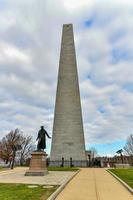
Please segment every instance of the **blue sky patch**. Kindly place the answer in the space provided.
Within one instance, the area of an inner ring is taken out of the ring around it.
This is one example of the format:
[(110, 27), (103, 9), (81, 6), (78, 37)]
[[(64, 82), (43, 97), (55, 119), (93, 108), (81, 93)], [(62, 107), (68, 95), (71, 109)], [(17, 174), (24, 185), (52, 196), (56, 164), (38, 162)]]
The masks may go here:
[(0, 10), (4, 9), (5, 7), (6, 9), (6, 4), (7, 6), (6, 1), (7, 0), (0, 0)]
[[(125, 140), (120, 140), (113, 142), (109, 143), (97, 144), (93, 144), (93, 148), (94, 146), (98, 152), (98, 155), (103, 156), (103, 155), (105, 156), (110, 155), (108, 154), (115, 155), (116, 153), (116, 151), (120, 150), (118, 149), (123, 149), (123, 148), (125, 145)], [(87, 145), (88, 149), (87, 147), (88, 150), (91, 146), (92, 145)]]
[(133, 84), (129, 83), (131, 84), (125, 84), (123, 87), (123, 89), (129, 92), (132, 92), (133, 94)]
[(86, 21), (85, 22), (85, 26), (88, 28), (92, 27), (93, 23), (94, 23), (94, 19), (92, 18)]
[(99, 106), (98, 111), (103, 114), (106, 112), (104, 108), (105, 107), (100, 107)]
[(124, 60), (129, 60), (130, 58), (129, 54), (125, 49), (119, 48), (113, 48), (112, 51), (112, 59), (113, 63), (117, 63)]
[(122, 38), (126, 35), (126, 30), (122, 29), (121, 30), (117, 30), (115, 33), (114, 32), (112, 36), (111, 34), (110, 41), (111, 43), (115, 43), (116, 42)]
[(87, 79), (91, 79), (91, 75), (89, 75), (88, 74)]
[(119, 97), (114, 98), (116, 97), (111, 97), (110, 100), (111, 105), (114, 106), (121, 106), (122, 104), (121, 100), (119, 99), (117, 98)]

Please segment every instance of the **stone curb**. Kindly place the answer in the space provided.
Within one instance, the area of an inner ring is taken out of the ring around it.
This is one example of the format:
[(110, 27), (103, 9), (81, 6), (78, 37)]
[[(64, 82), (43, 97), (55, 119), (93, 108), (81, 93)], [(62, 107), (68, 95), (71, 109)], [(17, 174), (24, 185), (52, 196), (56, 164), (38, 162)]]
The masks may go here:
[(108, 170), (105, 170), (108, 172), (120, 182), (132, 195), (133, 193), (133, 189), (122, 180), (112, 172)]
[(64, 181), (66, 182), (61, 185), (59, 187), (47, 200), (55, 200), (55, 199), (59, 194), (71, 180), (80, 172), (80, 168), (76, 173), (75, 171), (75, 175), (74, 173), (71, 178), (66, 181)]

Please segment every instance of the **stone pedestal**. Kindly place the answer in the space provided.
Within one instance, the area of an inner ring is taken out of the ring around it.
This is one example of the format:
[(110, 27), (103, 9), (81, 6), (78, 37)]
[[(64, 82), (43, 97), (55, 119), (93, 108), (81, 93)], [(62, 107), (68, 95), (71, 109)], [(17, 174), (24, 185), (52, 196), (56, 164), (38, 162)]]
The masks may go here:
[(31, 156), (30, 166), (28, 171), (26, 171), (25, 176), (43, 176), (47, 174), (48, 174), (46, 162), (47, 156), (46, 152), (34, 152), (31, 154), (32, 158)]

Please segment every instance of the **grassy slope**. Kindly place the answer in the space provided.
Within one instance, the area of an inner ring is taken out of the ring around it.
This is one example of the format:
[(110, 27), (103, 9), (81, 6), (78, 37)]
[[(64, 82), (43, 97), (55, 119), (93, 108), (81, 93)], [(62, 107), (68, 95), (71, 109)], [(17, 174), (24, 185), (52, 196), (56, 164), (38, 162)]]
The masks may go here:
[(48, 189), (44, 189), (42, 185), (41, 187), (40, 185), (36, 188), (28, 188), (28, 185), (22, 184), (4, 184), (0, 183), (0, 200), (19, 200), (17, 199), (22, 200), (45, 200), (56, 190), (58, 186), (54, 186), (53, 188)]
[(133, 168), (129, 169), (110, 169), (111, 173), (112, 172), (120, 178), (125, 182), (132, 188), (133, 188)]

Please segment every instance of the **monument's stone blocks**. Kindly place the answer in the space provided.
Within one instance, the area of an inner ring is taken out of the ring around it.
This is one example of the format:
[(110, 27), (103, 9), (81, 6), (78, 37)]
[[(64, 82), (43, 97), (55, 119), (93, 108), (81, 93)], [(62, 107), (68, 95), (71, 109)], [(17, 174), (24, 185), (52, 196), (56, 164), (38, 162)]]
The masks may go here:
[(85, 148), (84, 135), (82, 117), (80, 97), (78, 79), (76, 59), (74, 41), (72, 24), (63, 25), (62, 41), (61, 48), (58, 79), (57, 89), (56, 100), (54, 120), (52, 142), (50, 160), (50, 165), (54, 165), (54, 163), (61, 162), (62, 156), (64, 159), (64, 164), (69, 162), (71, 157), (75, 164), (82, 160), (86, 164)]
[(45, 152), (32, 152), (32, 158), (31, 158), (29, 170), (25, 173), (25, 176), (43, 176), (47, 174), (48, 174), (46, 163), (47, 155)]

